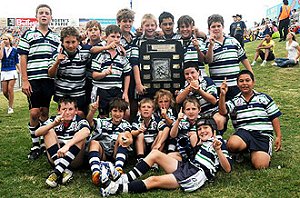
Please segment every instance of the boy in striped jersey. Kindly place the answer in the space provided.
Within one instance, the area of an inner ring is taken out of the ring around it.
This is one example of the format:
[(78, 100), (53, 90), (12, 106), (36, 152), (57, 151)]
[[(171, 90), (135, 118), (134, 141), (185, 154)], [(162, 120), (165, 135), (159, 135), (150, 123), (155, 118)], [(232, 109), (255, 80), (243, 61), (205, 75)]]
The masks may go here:
[(106, 38), (106, 46), (111, 46), (110, 49), (103, 50), (96, 58), (92, 60), (92, 66), (93, 88), (91, 96), (92, 102), (96, 101), (97, 96), (100, 96), (99, 112), (100, 117), (108, 117), (109, 109), (109, 101), (115, 97), (123, 98), (127, 102), (129, 102), (128, 94), (130, 79), (130, 74), (132, 69), (128, 60), (120, 50), (120, 44), (121, 32), (120, 28), (116, 25), (110, 25), (105, 28)]
[(185, 83), (185, 87), (179, 91), (176, 97), (176, 103), (181, 105), (188, 96), (195, 96), (199, 101), (201, 109), (200, 114), (202, 116), (206, 115), (214, 118), (217, 123), (218, 128), (218, 132), (222, 134), (224, 133), (224, 126), (226, 123), (226, 118), (218, 113), (217, 102), (218, 98), (217, 93), (217, 89), (215, 84), (210, 77), (206, 77), (201, 75), (201, 71), (199, 70), (198, 63), (194, 61), (189, 61), (184, 63), (183, 68), (183, 73), (186, 81)]
[[(178, 31), (180, 35), (180, 40), (181, 38), (183, 42), (184, 54), (184, 62), (193, 61), (197, 62), (202, 76), (207, 76), (205, 69), (204, 62), (203, 64), (204, 59), (204, 55), (203, 54), (200, 50), (200, 46), (202, 46), (204, 41), (203, 42), (203, 38), (197, 38), (197, 36), (201, 36), (199, 32), (195, 30), (195, 22), (193, 18), (188, 15), (183, 15), (178, 19), (177, 24)], [(204, 34), (202, 37), (206, 37)]]
[(168, 136), (169, 128), (154, 112), (155, 110), (155, 105), (153, 100), (149, 98), (143, 98), (139, 103), (139, 111), (135, 119), (132, 124), (132, 129), (131, 133), (135, 139), (135, 143), (137, 158), (138, 161), (145, 157), (145, 153), (148, 154), (151, 150), (155, 149), (162, 150), (164, 147), (164, 143)]
[[(178, 161), (175, 159), (157, 150), (152, 150), (150, 154), (140, 162), (130, 171), (126, 174), (123, 174), (116, 182), (110, 181), (104, 184), (102, 188), (100, 188), (100, 193), (105, 196), (126, 192), (135, 193), (142, 193), (154, 188), (171, 189), (181, 188), (185, 192), (192, 192), (198, 189), (205, 184), (206, 181), (212, 179), (215, 175), (219, 167), (222, 167), (227, 173), (231, 171), (231, 158), (228, 154), (225, 144), (221, 136), (215, 136), (216, 125), (213, 119), (208, 119), (202, 118), (197, 121), (197, 132), (200, 140), (194, 157), (185, 162)], [(137, 180), (137, 178), (145, 174), (155, 162), (158, 164), (165, 170), (166, 174), (158, 176), (152, 176), (142, 180)]]
[(233, 153), (240, 153), (246, 151), (250, 151), (252, 164), (255, 169), (269, 168), (272, 153), (273, 131), (274, 129), (276, 134), (275, 145), (275, 151), (279, 151), (281, 148), (281, 143), (282, 137), (280, 128), (279, 117), (281, 113), (271, 97), (263, 93), (260, 93), (253, 90), (255, 82), (253, 73), (247, 70), (242, 70), (237, 77), (237, 84), (241, 92), (232, 99), (225, 103), (225, 97), (228, 87), (225, 79), (223, 83), (222, 82), (219, 104), (219, 112), (223, 115), (230, 114), (233, 125), (236, 131), (228, 140), (227, 145), (228, 150)]
[(50, 29), (49, 30), (49, 25), (52, 19), (52, 11), (50, 7), (44, 3), (36, 7), (36, 16), (38, 23), (38, 27), (32, 30), (30, 29), (23, 34), (18, 45), (18, 52), (20, 55), (21, 77), (22, 81), (22, 92), (27, 96), (29, 105), (30, 119), (28, 126), (30, 132), (33, 145), (28, 155), (28, 159), (33, 160), (37, 159), (40, 155), (42, 153), (40, 147), (39, 138), (35, 136), (35, 130), (39, 128), (40, 124), (48, 119), (50, 102), (54, 91), (54, 85), (53, 80), (48, 77), (48, 64), (54, 50), (56, 50), (59, 44), (59, 36)]
[(60, 98), (67, 97), (75, 98), (77, 103), (78, 109), (78, 115), (84, 118), (87, 113), (86, 110), (85, 81), (86, 83), (86, 65), (88, 61), (90, 56), (91, 56), (89, 50), (91, 47), (86, 45), (81, 47), (79, 44), (79, 39), (80, 35), (78, 30), (74, 27), (68, 26), (70, 27), (64, 27), (61, 32), (61, 48), (53, 53), (52, 59), (49, 62), (48, 72), (49, 76), (55, 78), (55, 90), (54, 101), (58, 102)]
[(96, 101), (90, 105), (90, 110), (87, 119), (89, 122), (91, 127), (94, 129), (95, 133), (93, 133), (92, 139), (89, 146), (89, 163), (91, 168), (92, 174), (92, 181), (94, 185), (99, 185), (101, 181), (100, 174), (101, 176), (101, 166), (106, 163), (105, 161), (114, 161), (117, 172), (123, 173), (123, 167), (126, 161), (128, 156), (128, 152), (133, 141), (131, 133), (131, 125), (124, 119), (125, 113), (128, 108), (128, 103), (122, 99), (116, 98), (111, 101), (109, 106), (111, 118), (99, 118), (93, 119), (94, 114), (98, 110), (99, 96)]
[(222, 16), (217, 14), (214, 14), (208, 17), (209, 40), (207, 41), (205, 49), (203, 52), (205, 55), (205, 59), (208, 63), (210, 76), (215, 83), (218, 89), (218, 95), (220, 92), (220, 87), (225, 77), (227, 78), (228, 86), (228, 91), (226, 95), (226, 101), (233, 98), (236, 94), (240, 92), (237, 86), (236, 79), (238, 74), (240, 70), (239, 63), (242, 62), (246, 69), (253, 72), (250, 64), (247, 58), (244, 50), (238, 41), (234, 38), (225, 36), (223, 31), (224, 29), (224, 20)]
[(118, 11), (116, 16), (118, 25), (120, 28), (122, 33), (121, 34), (120, 44), (123, 46), (126, 51), (126, 56), (129, 61), (132, 68), (132, 72), (130, 76), (129, 98), (130, 106), (130, 120), (132, 121), (134, 118), (138, 110), (137, 103), (138, 103), (137, 98), (137, 94), (139, 95), (143, 95), (145, 90), (145, 88), (142, 83), (141, 81), (139, 63), (139, 47), (134, 43), (135, 38), (134, 34), (131, 31), (131, 30), (133, 26), (135, 12), (129, 9), (125, 8)]
[(77, 168), (82, 165), (83, 161), (86, 138), (90, 135), (90, 127), (88, 122), (77, 115), (78, 110), (76, 101), (71, 98), (61, 98), (58, 103), (58, 116), (53, 116), (47, 121), (45, 125), (36, 130), (35, 134), (37, 137), (44, 136), (46, 148), (47, 148), (48, 160), (54, 166), (53, 170), (46, 180), (46, 184), (54, 188), (60, 183), (65, 184), (72, 179), (73, 174), (70, 168)]

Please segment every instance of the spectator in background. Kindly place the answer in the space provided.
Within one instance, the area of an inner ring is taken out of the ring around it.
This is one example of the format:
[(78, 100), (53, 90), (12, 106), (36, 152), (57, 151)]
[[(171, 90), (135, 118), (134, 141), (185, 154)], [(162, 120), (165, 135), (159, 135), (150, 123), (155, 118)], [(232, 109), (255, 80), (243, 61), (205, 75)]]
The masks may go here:
[(265, 66), (267, 62), (275, 59), (275, 56), (273, 52), (273, 49), (275, 45), (275, 43), (272, 39), (272, 34), (269, 32), (261, 42), (256, 49), (256, 54), (255, 52), (254, 60), (251, 64), (251, 66), (254, 66), (256, 63), (257, 58), (260, 56), (263, 61), (261, 65), (261, 66)]
[(1, 72), (1, 81), (3, 94), (7, 99), (9, 103), (8, 105), (8, 109), (7, 113), (10, 114), (14, 112), (13, 108), (14, 94), (14, 87), (17, 77), (18, 79), (18, 74), (16, 68), (16, 66), (19, 71), (19, 61), (18, 54), (16, 48), (12, 47), (12, 45), (13, 37), (9, 34), (3, 34), (1, 38), (2, 38), (2, 41), (0, 47)]
[(279, 30), (280, 38), (279, 42), (286, 40), (286, 37), (288, 33), (288, 29), (290, 22), (291, 7), (288, 4), (288, 0), (283, 0), (283, 4), (280, 9), (280, 12), (278, 16), (279, 26)]
[(232, 37), (234, 37), (234, 32), (236, 28), (236, 15), (234, 15), (232, 16), (233, 20), (233, 21), (230, 26), (230, 31), (229, 35)]
[(296, 9), (293, 9), (291, 13), (291, 18), (290, 16), (291, 24), (291, 25), (295, 25), (299, 20), (299, 11), (298, 13)]
[(244, 49), (244, 45), (243, 38), (246, 31), (246, 26), (245, 22), (240, 19), (242, 19), (242, 15), (238, 14), (236, 14), (235, 30), (234, 31), (234, 38), (236, 38)]
[(288, 32), (287, 39), (288, 41), (286, 42), (287, 58), (275, 58), (275, 62), (271, 65), (282, 67), (294, 66), (294, 65), (298, 64), (300, 53), (300, 48), (298, 43), (296, 40), (296, 36), (294, 32), (290, 32), (289, 34)]

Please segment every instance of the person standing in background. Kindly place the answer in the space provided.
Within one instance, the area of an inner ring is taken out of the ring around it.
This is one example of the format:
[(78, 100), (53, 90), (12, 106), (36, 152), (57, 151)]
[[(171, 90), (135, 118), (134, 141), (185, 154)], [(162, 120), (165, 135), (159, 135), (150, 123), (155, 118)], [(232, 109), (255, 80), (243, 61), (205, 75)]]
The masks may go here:
[(288, 29), (290, 22), (291, 8), (288, 4), (288, 0), (283, 0), (283, 4), (280, 9), (279, 16), (278, 14), (279, 28), (280, 38), (279, 42), (287, 40), (286, 39), (286, 37), (288, 33)]
[(16, 80), (18, 76), (17, 70), (20, 71), (19, 66), (19, 60), (18, 56), (17, 49), (13, 47), (12, 46), (13, 37), (9, 34), (5, 34), (3, 35), (2, 36), (2, 41), (0, 47), (1, 72), (1, 81), (3, 94), (7, 99), (9, 103), (8, 105), (8, 109), (7, 113), (10, 114), (14, 112), (13, 108), (14, 94), (14, 87)]

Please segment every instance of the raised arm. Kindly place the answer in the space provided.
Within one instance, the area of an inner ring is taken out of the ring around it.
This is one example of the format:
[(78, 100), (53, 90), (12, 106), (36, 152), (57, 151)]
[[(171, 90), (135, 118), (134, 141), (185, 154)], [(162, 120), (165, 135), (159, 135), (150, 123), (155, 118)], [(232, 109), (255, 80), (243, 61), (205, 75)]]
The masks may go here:
[(226, 94), (228, 90), (228, 87), (226, 81), (226, 76), (225, 78), (221, 85), (220, 90), (219, 104), (218, 105), (219, 109), (219, 113), (224, 116), (227, 115), (228, 111), (227, 113), (226, 102)]

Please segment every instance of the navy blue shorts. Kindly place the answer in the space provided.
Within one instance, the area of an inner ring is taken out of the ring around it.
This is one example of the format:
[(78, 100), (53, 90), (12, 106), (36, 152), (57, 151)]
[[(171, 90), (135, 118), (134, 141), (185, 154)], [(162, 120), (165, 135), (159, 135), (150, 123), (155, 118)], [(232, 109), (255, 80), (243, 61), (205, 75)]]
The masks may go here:
[(259, 131), (250, 131), (243, 129), (238, 129), (236, 133), (233, 134), (238, 136), (246, 143), (247, 147), (247, 148), (250, 152), (255, 151), (262, 151), (268, 153), (271, 157), (272, 153), (272, 145), (273, 139), (269, 136), (261, 134), (261, 132)]
[(186, 191), (187, 192), (191, 192), (196, 190), (203, 186), (206, 181), (208, 180), (203, 169), (196, 167), (188, 161), (186, 162), (179, 162), (178, 160), (178, 166), (176, 170), (172, 173), (175, 177), (182, 190)]
[(46, 79), (39, 79), (31, 80), (29, 81), (32, 89), (32, 92), (30, 97), (27, 97), (29, 105), (29, 109), (36, 108), (44, 107), (49, 108), (52, 96), (53, 96), (54, 92), (54, 82), (52, 79), (48, 79), (44, 78)]
[(102, 89), (94, 86), (92, 92), (91, 98), (92, 102), (96, 101), (97, 96), (99, 96), (99, 115), (108, 115), (109, 113), (109, 104), (112, 99), (117, 98), (122, 98), (123, 93), (122, 89), (118, 88), (108, 89)]

